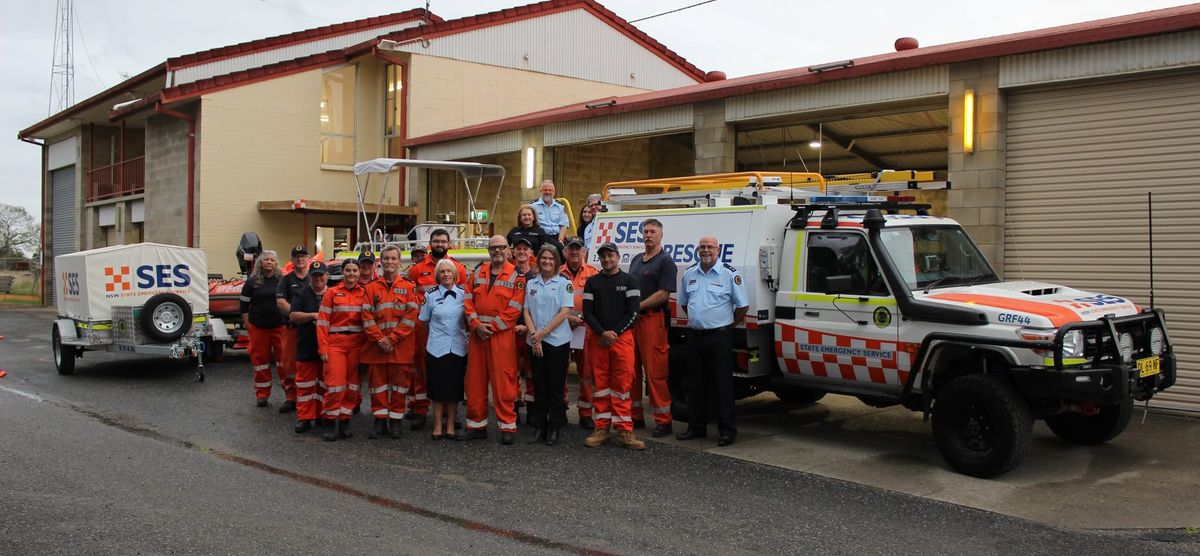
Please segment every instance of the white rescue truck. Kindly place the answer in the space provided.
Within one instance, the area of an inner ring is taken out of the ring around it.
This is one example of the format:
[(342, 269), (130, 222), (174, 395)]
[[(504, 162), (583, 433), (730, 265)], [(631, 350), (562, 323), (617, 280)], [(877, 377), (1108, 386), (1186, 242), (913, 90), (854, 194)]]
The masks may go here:
[[(1094, 444), (1114, 439), (1128, 424), (1135, 400), (1145, 400), (1176, 382), (1176, 362), (1161, 309), (1143, 308), (1125, 298), (1034, 281), (1002, 282), (962, 227), (952, 219), (928, 215), (928, 205), (912, 204), (913, 197), (886, 196), (877, 183), (840, 188), (868, 195), (829, 195), (819, 175), (746, 173), (608, 184), (605, 189), (606, 211), (596, 217), (590, 248), (593, 260), (597, 246), (610, 240), (619, 246), (623, 268), (643, 251), (639, 224), (649, 217), (663, 222), (663, 248), (682, 270), (698, 261), (694, 246), (703, 234), (719, 240), (719, 263), (734, 267), (744, 282), (750, 302), (747, 318), (735, 335), (735, 380), (741, 397), (769, 389), (787, 402), (814, 403), (826, 393), (850, 394), (873, 406), (901, 405), (930, 417), (936, 444), (949, 465), (963, 474), (992, 478), (1018, 466), (1029, 448), (1034, 419), (1044, 419), (1054, 433), (1069, 443)], [(675, 417), (687, 420), (685, 314), (678, 310), (673, 294), (670, 305), (672, 398)], [(901, 182), (897, 188), (921, 188), (920, 184)]]
[(56, 370), (63, 375), (74, 374), (75, 360), (91, 349), (166, 356), (176, 359), (191, 357), (197, 362), (197, 379), (204, 380), (203, 354), (215, 341), (229, 340), (224, 323), (208, 315), (209, 304), (206, 260), (204, 250), (151, 243), (143, 243), (90, 250), (56, 257), (58, 319), (52, 324), (52, 345)]

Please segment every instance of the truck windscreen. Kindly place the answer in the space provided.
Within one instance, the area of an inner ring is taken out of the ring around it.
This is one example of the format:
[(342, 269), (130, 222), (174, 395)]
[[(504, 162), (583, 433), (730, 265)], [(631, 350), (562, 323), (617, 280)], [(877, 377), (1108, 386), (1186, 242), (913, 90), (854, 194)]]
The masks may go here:
[(880, 236), (890, 258), (911, 290), (915, 290), (948, 286), (972, 285), (999, 281), (993, 269), (962, 228), (951, 226), (913, 226), (883, 229)]

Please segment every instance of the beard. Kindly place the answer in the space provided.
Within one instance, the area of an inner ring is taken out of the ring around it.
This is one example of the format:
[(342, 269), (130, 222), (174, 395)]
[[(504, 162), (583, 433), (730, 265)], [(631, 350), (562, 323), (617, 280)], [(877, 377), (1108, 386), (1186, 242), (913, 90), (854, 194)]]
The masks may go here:
[(447, 249), (443, 248), (433, 247), (430, 252), (431, 256), (436, 259), (440, 259), (444, 257), (447, 253)]

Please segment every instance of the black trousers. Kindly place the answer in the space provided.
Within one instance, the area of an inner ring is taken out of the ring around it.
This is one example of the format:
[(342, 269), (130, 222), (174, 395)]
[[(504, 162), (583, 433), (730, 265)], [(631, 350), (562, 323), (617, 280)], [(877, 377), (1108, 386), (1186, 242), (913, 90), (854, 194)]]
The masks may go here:
[(570, 341), (560, 346), (552, 346), (544, 342), (542, 343), (543, 357), (535, 357), (530, 349), (529, 357), (534, 387), (533, 427), (551, 430), (562, 428), (566, 421), (566, 411), (563, 396), (570, 353)]
[(689, 429), (703, 431), (707, 426), (710, 408), (715, 404), (717, 409), (716, 418), (719, 436), (736, 436), (737, 431), (734, 416), (734, 404), (735, 400), (733, 382), (732, 329), (708, 332), (689, 330), (687, 334), (688, 358), (688, 386), (690, 409)]

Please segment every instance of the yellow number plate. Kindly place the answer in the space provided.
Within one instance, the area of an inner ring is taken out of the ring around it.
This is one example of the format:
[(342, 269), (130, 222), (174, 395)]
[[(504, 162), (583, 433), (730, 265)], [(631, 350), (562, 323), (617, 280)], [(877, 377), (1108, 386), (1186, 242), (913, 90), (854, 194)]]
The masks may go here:
[(1153, 356), (1146, 358), (1140, 359), (1136, 362), (1140, 378), (1144, 378), (1156, 375), (1160, 373), (1160, 356)]

